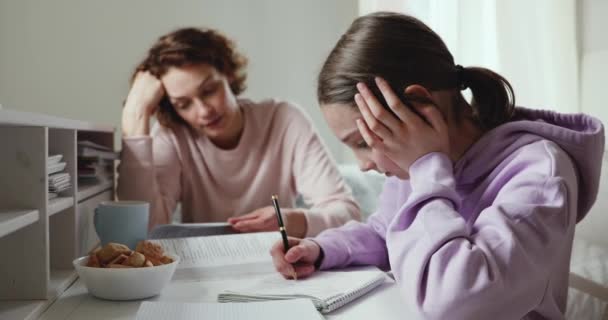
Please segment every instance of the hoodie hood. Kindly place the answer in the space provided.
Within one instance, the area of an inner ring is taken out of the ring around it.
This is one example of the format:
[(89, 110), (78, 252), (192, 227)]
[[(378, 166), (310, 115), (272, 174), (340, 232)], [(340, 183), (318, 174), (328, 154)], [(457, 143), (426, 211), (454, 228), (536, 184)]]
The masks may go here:
[[(462, 178), (458, 183), (473, 183), (487, 174), (501, 162), (519, 148), (542, 139), (546, 139), (552, 141), (561, 147), (571, 158), (577, 170), (579, 186), (577, 223), (589, 212), (597, 197), (605, 144), (604, 129), (602, 123), (594, 117), (582, 114), (565, 114), (544, 110), (536, 110), (518, 107), (515, 112), (514, 118), (509, 122), (493, 129), (482, 136), (465, 154), (455, 165), (455, 173)], [(485, 165), (481, 166), (471, 164), (482, 160)]]

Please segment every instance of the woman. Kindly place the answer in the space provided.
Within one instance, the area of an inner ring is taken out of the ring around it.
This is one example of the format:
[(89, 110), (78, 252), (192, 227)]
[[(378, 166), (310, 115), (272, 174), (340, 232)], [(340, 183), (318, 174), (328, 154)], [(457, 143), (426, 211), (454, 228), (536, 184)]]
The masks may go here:
[[(170, 222), (177, 203), (182, 202), (183, 222), (229, 221), (237, 231), (246, 232), (278, 230), (275, 212), (270, 204), (272, 194), (278, 194), (288, 234), (299, 237), (315, 235), (325, 228), (338, 226), (352, 219), (360, 219), (360, 210), (308, 118), (297, 108), (290, 103), (271, 99), (259, 102), (236, 98), (245, 90), (245, 59), (235, 51), (231, 42), (217, 31), (186, 28), (165, 35), (154, 44), (134, 73), (131, 89), (125, 103), (122, 120), (123, 144), (118, 183), (118, 198), (125, 200), (144, 200), (151, 203), (150, 227)], [(293, 208), (298, 193), (310, 205), (309, 209)], [(150, 119), (155, 114), (159, 124), (149, 132)]]
[[(376, 13), (358, 18), (342, 37), (328, 57), (319, 75), (318, 96), (326, 119), (337, 136), (355, 152), (365, 170), (374, 169), (389, 176), (380, 197), (379, 209), (364, 223), (353, 222), (339, 228), (325, 231), (313, 239), (291, 239), (291, 248), (285, 253), (280, 242), (272, 248), (276, 269), (288, 278), (295, 271), (298, 278), (312, 274), (317, 269), (341, 268), (351, 265), (373, 265), (392, 270), (407, 307), (419, 319), (563, 319), (566, 306), (570, 256), (575, 226), (588, 212), (596, 198), (604, 144), (603, 126), (598, 120), (582, 114), (570, 115), (514, 107), (513, 92), (507, 80), (488, 69), (459, 67), (438, 35), (416, 18), (394, 13)], [(469, 103), (460, 92), (467, 87), (471, 89), (473, 100)]]

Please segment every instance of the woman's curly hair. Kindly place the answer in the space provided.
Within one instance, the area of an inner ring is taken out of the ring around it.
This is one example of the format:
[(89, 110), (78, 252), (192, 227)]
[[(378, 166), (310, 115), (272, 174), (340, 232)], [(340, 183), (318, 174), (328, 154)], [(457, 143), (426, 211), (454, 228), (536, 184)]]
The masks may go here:
[[(248, 60), (235, 50), (234, 43), (216, 30), (191, 28), (181, 28), (159, 38), (154, 45), (150, 48), (146, 57), (137, 67), (132, 75), (131, 82), (139, 71), (148, 71), (160, 79), (170, 67), (178, 67), (199, 64), (208, 64), (227, 77), (233, 94), (238, 95), (244, 91), (246, 87), (245, 83), (246, 77), (245, 68)], [(178, 115), (166, 96), (161, 101), (157, 114), (157, 118), (160, 124), (167, 127), (173, 127), (179, 124), (185, 124), (184, 120)]]

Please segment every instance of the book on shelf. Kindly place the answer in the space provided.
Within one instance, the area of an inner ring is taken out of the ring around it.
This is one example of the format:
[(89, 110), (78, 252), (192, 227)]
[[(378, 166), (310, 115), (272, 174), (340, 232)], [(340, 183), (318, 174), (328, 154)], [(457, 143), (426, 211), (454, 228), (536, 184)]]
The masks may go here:
[(47, 172), (49, 175), (55, 173), (60, 172), (65, 169), (65, 168), (67, 164), (66, 162), (58, 162), (53, 164), (47, 165)]
[(49, 155), (47, 158), (48, 187), (48, 194), (47, 198), (50, 200), (60, 196), (60, 193), (69, 190), (71, 187), (71, 175), (67, 172), (62, 172), (66, 167), (68, 163), (60, 161), (64, 158), (62, 154), (56, 154), (54, 155)]
[(80, 183), (87, 184), (92, 184), (96, 183), (109, 181), (113, 180), (114, 162), (112, 159), (108, 159), (99, 157), (92, 157), (78, 156), (78, 179)]
[(47, 158), (47, 166), (55, 164), (59, 162), (60, 162), (63, 157), (63, 155), (61, 154), (55, 154), (57, 155), (52, 155)]
[(119, 158), (119, 153), (114, 151), (107, 147), (94, 143), (90, 141), (78, 141), (77, 146), (77, 153), (79, 157), (91, 157), (98, 158), (102, 159), (115, 160)]
[(181, 261), (176, 270), (174, 280), (191, 280), (224, 277), (236, 278), (241, 277), (255, 281), (247, 281), (250, 285), (246, 287), (229, 287), (217, 297), (219, 302), (243, 302), (305, 298), (311, 300), (317, 309), (323, 313), (331, 312), (362, 296), (383, 283), (388, 279), (384, 272), (375, 267), (352, 268), (343, 270), (315, 272), (312, 276), (295, 281), (285, 279), (275, 271), (269, 251), (272, 245), (281, 239), (279, 232), (267, 232), (180, 238), (172, 238), (152, 240), (158, 243), (167, 251), (180, 256)]

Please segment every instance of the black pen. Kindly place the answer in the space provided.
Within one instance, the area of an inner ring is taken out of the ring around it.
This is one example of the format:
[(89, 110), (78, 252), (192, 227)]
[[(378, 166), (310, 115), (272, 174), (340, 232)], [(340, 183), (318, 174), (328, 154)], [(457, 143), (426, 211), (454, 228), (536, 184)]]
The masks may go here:
[[(280, 208), (278, 202), (278, 196), (276, 195), (272, 195), (271, 199), (276, 213), (279, 227), (279, 230), (281, 234), (285, 253), (289, 250), (289, 246), (288, 239), (286, 231), (280, 210)], [(294, 268), (294, 274), (293, 272), (292, 276), (296, 281), (297, 279), (297, 274)]]

